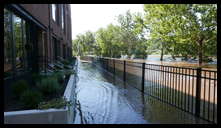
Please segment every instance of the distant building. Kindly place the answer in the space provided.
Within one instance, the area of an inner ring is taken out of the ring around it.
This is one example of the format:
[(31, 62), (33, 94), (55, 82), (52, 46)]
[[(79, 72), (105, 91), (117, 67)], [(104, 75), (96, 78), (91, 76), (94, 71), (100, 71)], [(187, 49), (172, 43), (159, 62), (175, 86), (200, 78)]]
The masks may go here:
[(54, 63), (58, 57), (67, 58), (72, 56), (71, 17), (70, 5), (66, 4), (9, 4), (4, 6), (4, 72), (5, 76), (15, 76), (18, 74), (25, 72), (38, 72), (43, 70), (47, 67), (48, 63)]

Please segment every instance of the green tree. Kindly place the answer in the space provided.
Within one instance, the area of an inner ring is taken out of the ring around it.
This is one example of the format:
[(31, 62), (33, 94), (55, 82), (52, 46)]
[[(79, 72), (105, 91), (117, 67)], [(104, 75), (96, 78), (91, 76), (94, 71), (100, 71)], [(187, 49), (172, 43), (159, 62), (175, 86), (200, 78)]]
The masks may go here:
[(119, 57), (122, 51), (123, 47), (123, 45), (121, 41), (121, 31), (119, 26), (116, 26), (112, 24), (109, 24), (107, 28), (103, 28), (99, 29), (96, 33), (96, 40), (99, 47), (100, 45), (101, 51), (101, 55), (111, 57)]
[[(188, 4), (165, 4), (161, 5), (144, 5), (145, 17), (145, 24), (149, 25), (150, 30), (150, 34), (151, 40), (157, 40), (160, 45), (161, 53), (161, 59), (162, 61), (164, 52), (167, 52), (173, 55), (178, 55), (180, 54), (186, 58), (189, 56), (193, 56), (194, 57), (198, 56), (199, 60), (199, 65), (201, 65), (205, 55), (210, 56), (216, 56), (216, 35), (217, 31), (216, 12), (217, 8), (216, 5), (208, 4), (210, 5)], [(208, 48), (212, 48), (214, 52), (209, 52)], [(205, 53), (203, 57), (204, 51)]]
[(75, 55), (80, 55), (80, 56), (88, 54), (94, 54), (96, 47), (95, 36), (93, 32), (87, 31), (86, 33), (77, 35), (76, 39), (74, 40), (73, 41), (73, 50), (75, 51), (74, 54)]

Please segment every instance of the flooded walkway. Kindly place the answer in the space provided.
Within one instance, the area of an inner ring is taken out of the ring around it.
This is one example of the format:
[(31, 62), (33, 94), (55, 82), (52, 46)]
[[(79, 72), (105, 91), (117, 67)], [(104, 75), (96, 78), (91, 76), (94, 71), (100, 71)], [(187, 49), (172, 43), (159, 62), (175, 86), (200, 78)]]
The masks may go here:
[(78, 75), (79, 79), (76, 90), (77, 101), (77, 105), (76, 116), (74, 123), (79, 124), (138, 124), (161, 123), (208, 123), (204, 121), (199, 119), (198, 119), (191, 115), (173, 107), (150, 97), (151, 96), (144, 95), (139, 91), (131, 86), (128, 85), (109, 73), (89, 63), (79, 63)]

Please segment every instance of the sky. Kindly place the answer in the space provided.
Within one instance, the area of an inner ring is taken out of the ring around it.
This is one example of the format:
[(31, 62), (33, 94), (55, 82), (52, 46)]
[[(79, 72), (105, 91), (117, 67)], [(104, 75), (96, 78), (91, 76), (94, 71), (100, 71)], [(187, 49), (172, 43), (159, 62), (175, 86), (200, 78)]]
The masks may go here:
[(130, 10), (130, 12), (143, 12), (143, 4), (71, 4), (71, 9), (72, 29), (72, 39), (75, 39), (76, 35), (81, 34), (89, 30), (93, 32), (96, 32), (99, 28), (104, 27), (111, 23), (116, 24), (117, 22), (117, 16), (120, 14), (125, 14), (127, 10)]

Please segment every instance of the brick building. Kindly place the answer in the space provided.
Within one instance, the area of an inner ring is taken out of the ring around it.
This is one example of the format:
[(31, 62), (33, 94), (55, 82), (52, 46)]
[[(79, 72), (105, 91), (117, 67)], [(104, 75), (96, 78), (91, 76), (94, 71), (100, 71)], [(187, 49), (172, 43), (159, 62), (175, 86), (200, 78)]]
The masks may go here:
[(34, 72), (38, 72), (44, 70), (48, 63), (52, 63), (56, 61), (59, 56), (65, 59), (72, 56), (71, 18), (70, 5), (66, 4), (9, 4), (4, 6), (4, 73), (7, 76), (15, 76), (18, 74), (29, 71)]

